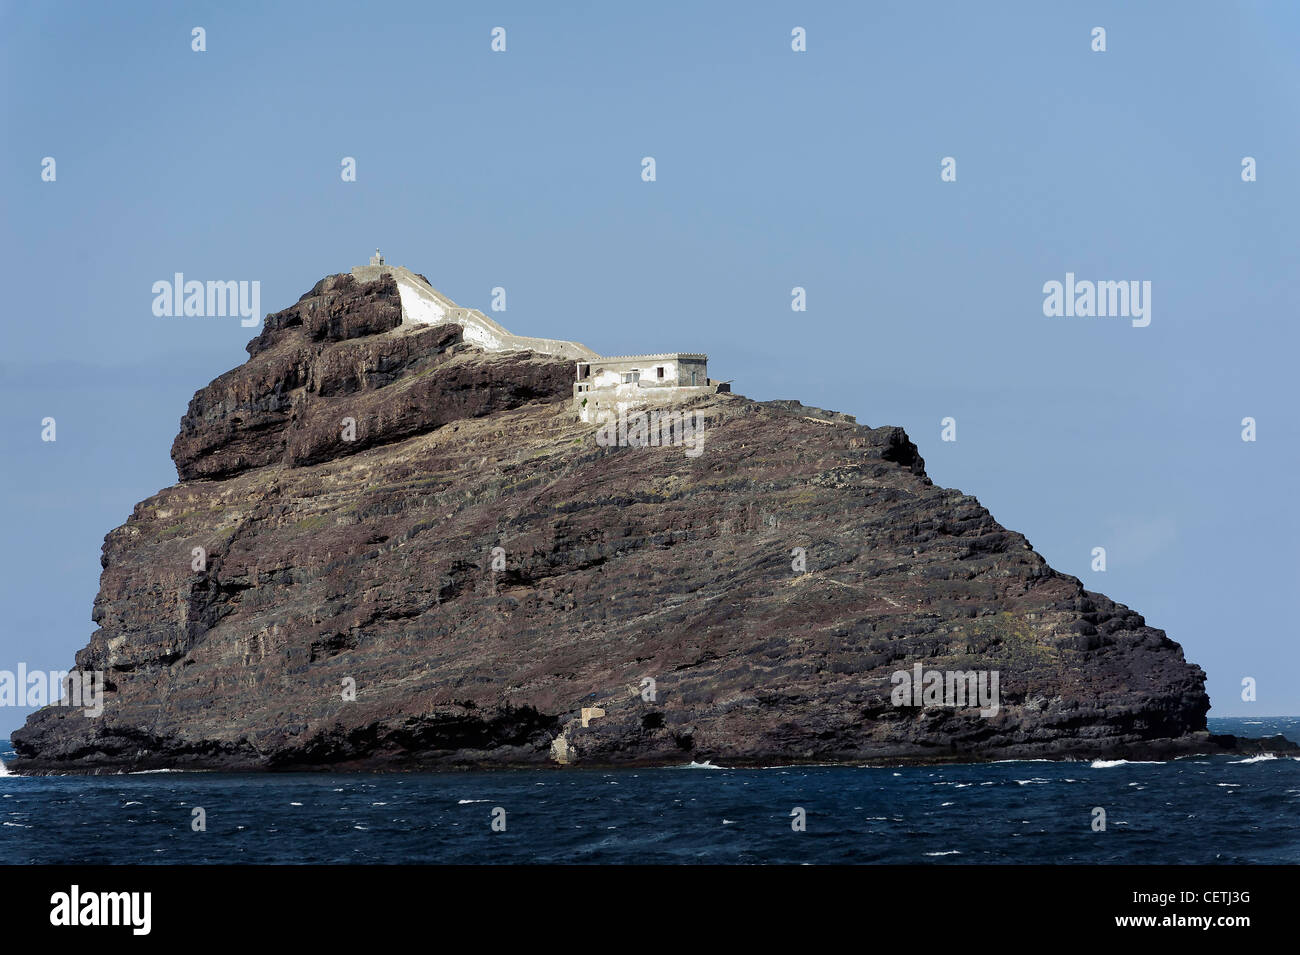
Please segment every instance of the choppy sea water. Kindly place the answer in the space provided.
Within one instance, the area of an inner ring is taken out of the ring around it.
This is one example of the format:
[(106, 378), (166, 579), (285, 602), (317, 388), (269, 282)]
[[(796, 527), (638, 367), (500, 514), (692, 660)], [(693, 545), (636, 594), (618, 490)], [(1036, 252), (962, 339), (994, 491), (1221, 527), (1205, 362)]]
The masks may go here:
[[(690, 767), (605, 771), (580, 769), (408, 774), (291, 774), (147, 773), (92, 777), (0, 777), (0, 863), (747, 863), (1300, 863), (1300, 760), (1292, 758), (1191, 757), (1163, 763), (1022, 761), (938, 767), (811, 767), (748, 769)], [(1300, 739), (1300, 717), (1262, 720), (1210, 719), (1212, 732)], [(1106, 831), (1093, 831), (1094, 807), (1106, 810)], [(806, 831), (793, 830), (796, 806), (806, 811)], [(195, 808), (204, 809), (206, 832), (192, 829)]]

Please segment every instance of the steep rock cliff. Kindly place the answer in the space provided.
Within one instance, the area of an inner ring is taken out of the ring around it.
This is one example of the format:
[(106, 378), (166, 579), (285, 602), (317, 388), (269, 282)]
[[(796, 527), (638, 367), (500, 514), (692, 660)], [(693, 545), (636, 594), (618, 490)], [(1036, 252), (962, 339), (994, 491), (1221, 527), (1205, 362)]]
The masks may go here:
[[(404, 326), (395, 283), (326, 277), (294, 306), (269, 317), (246, 362), (196, 393), (171, 451), (182, 482), (147, 499), (105, 540), (91, 642), (77, 654), (77, 667), (105, 672), (108, 688), (102, 717), (49, 706), (14, 736), (20, 773), (158, 768), (390, 768), (505, 764), (965, 760), (1023, 757), (1160, 756), (1261, 747), (1205, 733), (1204, 673), (1143, 617), (1051, 569), (1021, 535), (1001, 527), (973, 497), (931, 484), (916, 448), (900, 428), (874, 428), (794, 402), (757, 402), (724, 393), (690, 403), (705, 421), (703, 449), (603, 447), (571, 407), (572, 364), (532, 353), (489, 354), (463, 342), (458, 326)], [(919, 664), (926, 670), (998, 671), (1001, 706), (991, 717), (968, 708), (893, 705), (891, 675)], [(584, 706), (605, 711), (581, 726)]]

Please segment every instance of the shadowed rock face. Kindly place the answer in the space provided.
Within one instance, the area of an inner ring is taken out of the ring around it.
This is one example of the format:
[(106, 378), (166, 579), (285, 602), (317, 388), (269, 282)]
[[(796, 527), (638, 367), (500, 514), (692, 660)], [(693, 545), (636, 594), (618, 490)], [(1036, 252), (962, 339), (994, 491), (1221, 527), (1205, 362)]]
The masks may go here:
[[(1155, 756), (1261, 748), (1205, 733), (1204, 673), (1139, 615), (1051, 569), (1022, 536), (1002, 528), (974, 498), (932, 485), (917, 450), (900, 428), (863, 428), (848, 418), (797, 404), (714, 394), (690, 404), (707, 420), (703, 453), (691, 458), (680, 448), (601, 447), (570, 406), (572, 363), (525, 353), (490, 355), (462, 342), (457, 326), (402, 327), (395, 285), (334, 275), (267, 322), (246, 363), (195, 394), (172, 451), (182, 482), (145, 501), (105, 540), (94, 633), (76, 665), (107, 674), (103, 717), (46, 707), (13, 737), (22, 772), (173, 768), (333, 768), (615, 763), (969, 760), (1023, 757)], [(986, 719), (973, 708), (893, 706), (891, 674), (920, 664), (927, 670), (998, 670), (1001, 709)], [(807, 572), (792, 570), (792, 549), (805, 548)], [(194, 547), (205, 551), (206, 568), (193, 570)], [(581, 727), (582, 707), (605, 710)]]

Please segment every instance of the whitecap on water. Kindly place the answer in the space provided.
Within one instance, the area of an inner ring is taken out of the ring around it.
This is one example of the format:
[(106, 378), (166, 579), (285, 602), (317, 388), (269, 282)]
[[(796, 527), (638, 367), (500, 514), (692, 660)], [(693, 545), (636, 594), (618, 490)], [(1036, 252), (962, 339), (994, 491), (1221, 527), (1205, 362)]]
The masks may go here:
[(168, 768), (155, 769), (132, 771), (125, 773), (127, 775), (164, 774), (171, 773), (194, 772), (204, 772), (207, 770), (187, 770)]
[(1248, 764), (1266, 761), (1276, 760), (1277, 756), (1273, 754), (1262, 754), (1256, 756), (1233, 761), (1228, 761), (1232, 764)]
[(1165, 761), (1131, 761), (1122, 759), (1116, 760), (1103, 760), (1100, 759), (1092, 761), (1091, 768), (1095, 769), (1104, 768), (1110, 768), (1123, 765), (1163, 765)]

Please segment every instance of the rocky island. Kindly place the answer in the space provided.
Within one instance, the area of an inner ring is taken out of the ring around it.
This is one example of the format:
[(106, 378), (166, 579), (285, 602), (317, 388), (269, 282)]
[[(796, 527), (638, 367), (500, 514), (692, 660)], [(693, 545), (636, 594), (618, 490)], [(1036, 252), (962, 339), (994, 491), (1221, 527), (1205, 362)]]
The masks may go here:
[[(933, 485), (906, 433), (788, 401), (750, 401), (708, 378), (701, 354), (603, 358), (578, 343), (519, 338), (379, 257), (369, 265), (321, 280), (293, 306), (268, 317), (245, 362), (195, 394), (171, 450), (180, 482), (144, 501), (105, 539), (93, 634), (75, 666), (104, 674), (103, 714), (57, 705), (37, 711), (13, 737), (18, 774), (158, 769), (404, 769), (532, 765), (887, 763), (1036, 758), (1165, 758), (1196, 753), (1295, 751), (1281, 736), (1264, 742), (1208, 734), (1205, 674), (1142, 616), (1050, 568), (1022, 535), (1003, 528), (972, 496)], [(996, 673), (998, 701), (993, 710), (898, 699), (898, 674), (919, 671)], [(602, 420), (663, 406), (694, 426), (699, 454), (662, 441), (597, 440)]]

